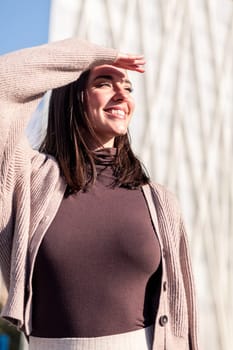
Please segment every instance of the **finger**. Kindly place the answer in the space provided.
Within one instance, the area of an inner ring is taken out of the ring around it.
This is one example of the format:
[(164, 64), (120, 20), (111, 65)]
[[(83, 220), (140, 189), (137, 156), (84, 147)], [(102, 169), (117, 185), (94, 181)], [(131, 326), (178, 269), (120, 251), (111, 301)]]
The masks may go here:
[(115, 63), (121, 63), (138, 62), (143, 62), (144, 60), (144, 56), (142, 55), (135, 55), (125, 54), (119, 53), (115, 61)]
[(122, 60), (123, 59), (117, 59), (119, 60), (115, 61), (114, 65), (118, 67), (127, 68), (131, 68), (133, 69), (142, 66), (142, 68), (145, 64), (147, 62), (143, 59), (128, 59), (130, 58)]
[(137, 72), (144, 73), (145, 72), (145, 68), (142, 66), (137, 66), (133, 69), (131, 69)]
[(145, 70), (144, 66), (138, 65), (125, 65), (124, 67), (120, 67), (127, 70), (130, 70), (138, 72), (144, 72)]
[(128, 59), (130, 58), (122, 60), (118, 60), (114, 63), (119, 64), (138, 65), (144, 65), (146, 63), (144, 59)]

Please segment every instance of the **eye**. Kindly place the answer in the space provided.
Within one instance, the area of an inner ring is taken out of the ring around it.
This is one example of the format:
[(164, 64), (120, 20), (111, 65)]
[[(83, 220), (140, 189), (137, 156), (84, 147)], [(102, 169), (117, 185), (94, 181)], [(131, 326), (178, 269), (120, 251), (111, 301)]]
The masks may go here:
[(124, 89), (130, 93), (134, 92), (133, 91), (133, 90), (132, 86), (126, 86)]
[(109, 82), (105, 81), (104, 82), (100, 82), (97, 84), (96, 85), (97, 88), (106, 87), (110, 87), (113, 85)]

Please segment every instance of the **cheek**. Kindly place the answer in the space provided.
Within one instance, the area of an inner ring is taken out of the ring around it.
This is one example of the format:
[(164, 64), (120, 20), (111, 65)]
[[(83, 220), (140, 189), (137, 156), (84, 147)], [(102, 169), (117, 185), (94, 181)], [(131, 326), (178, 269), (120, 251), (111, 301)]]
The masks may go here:
[(92, 109), (96, 109), (103, 108), (106, 104), (108, 100), (108, 96), (107, 98), (106, 94), (102, 94), (99, 92), (90, 92), (88, 96), (88, 100), (89, 108)]

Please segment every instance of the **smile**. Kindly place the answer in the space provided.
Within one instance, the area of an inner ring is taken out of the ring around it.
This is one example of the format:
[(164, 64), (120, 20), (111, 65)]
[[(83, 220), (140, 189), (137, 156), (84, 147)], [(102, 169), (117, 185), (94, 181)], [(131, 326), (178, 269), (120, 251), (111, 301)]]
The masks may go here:
[(125, 119), (126, 115), (126, 114), (123, 110), (117, 109), (110, 109), (106, 111), (108, 113), (115, 116), (120, 119)]

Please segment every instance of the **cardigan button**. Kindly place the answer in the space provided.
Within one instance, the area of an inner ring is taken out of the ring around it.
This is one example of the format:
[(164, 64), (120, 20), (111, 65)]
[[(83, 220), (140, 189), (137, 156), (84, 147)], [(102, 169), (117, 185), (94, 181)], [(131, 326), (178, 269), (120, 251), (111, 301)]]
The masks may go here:
[(165, 315), (164, 315), (159, 318), (159, 322), (160, 326), (164, 327), (167, 323), (168, 321), (168, 317)]

